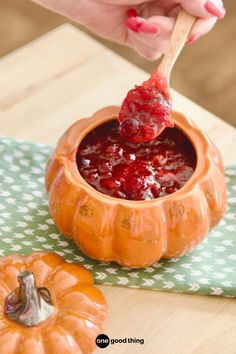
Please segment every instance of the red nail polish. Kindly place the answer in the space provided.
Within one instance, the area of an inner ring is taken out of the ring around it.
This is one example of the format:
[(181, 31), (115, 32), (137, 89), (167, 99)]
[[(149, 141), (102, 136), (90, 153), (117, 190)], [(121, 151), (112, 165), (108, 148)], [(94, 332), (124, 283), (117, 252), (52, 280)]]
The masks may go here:
[(128, 18), (133, 17), (137, 17), (137, 12), (133, 7), (131, 10), (130, 8), (127, 12), (127, 14)]
[(219, 4), (218, 4), (213, 0), (207, 0), (206, 5), (205, 3), (205, 8), (208, 12), (214, 16), (215, 16), (220, 19), (223, 19), (224, 15), (225, 17), (226, 12), (225, 8)]
[(200, 34), (197, 34), (190, 36), (187, 41), (187, 44), (191, 44), (198, 40), (201, 36)]
[(129, 29), (135, 32), (139, 32), (139, 30), (144, 21), (144, 20), (141, 19), (137, 17), (131, 17), (127, 19), (126, 24)]
[(140, 28), (140, 32), (142, 32), (148, 34), (156, 34), (160, 31), (160, 27), (156, 24), (148, 22), (145, 22), (141, 24)]

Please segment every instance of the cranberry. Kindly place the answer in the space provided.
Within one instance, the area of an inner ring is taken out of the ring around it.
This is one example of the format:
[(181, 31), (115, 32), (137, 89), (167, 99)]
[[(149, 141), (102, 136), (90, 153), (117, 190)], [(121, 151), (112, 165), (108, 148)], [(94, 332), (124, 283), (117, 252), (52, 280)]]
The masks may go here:
[(136, 135), (139, 130), (140, 126), (139, 120), (138, 119), (134, 117), (135, 118), (128, 118), (123, 120), (120, 127), (120, 131), (121, 135), (125, 136), (126, 137), (131, 137), (135, 135)]
[(89, 181), (89, 183), (93, 183), (97, 180), (98, 176), (98, 173), (94, 172), (96, 173), (89, 173), (86, 177), (87, 181)]
[(106, 172), (101, 175), (105, 178), (110, 177), (112, 177), (112, 173), (110, 172)]
[(118, 182), (114, 177), (110, 177), (108, 178), (101, 178), (100, 183), (101, 187), (102, 187), (108, 190), (113, 190), (120, 186), (119, 180)]
[(148, 200), (161, 197), (175, 192), (179, 189), (186, 183), (193, 173), (196, 165), (196, 157), (194, 149), (185, 135), (178, 128), (167, 129), (151, 142), (139, 143), (132, 143), (122, 138), (119, 133), (119, 129), (117, 121), (113, 120), (102, 125), (96, 128), (85, 137), (78, 149), (76, 158), (78, 169), (85, 180), (93, 187), (101, 192), (116, 198), (132, 200)]
[(114, 166), (113, 171), (113, 175), (116, 177), (120, 180), (124, 180), (128, 178), (131, 172), (130, 166), (127, 165), (129, 164), (124, 164), (125, 163), (121, 164), (118, 164)]
[(131, 194), (140, 190), (143, 190), (144, 186), (144, 180), (142, 176), (139, 177), (135, 176), (130, 179), (126, 180), (124, 184), (124, 189), (127, 193)]
[(108, 172), (112, 170), (112, 165), (110, 161), (108, 161), (100, 159), (100, 162), (98, 168), (100, 172)]
[(155, 155), (154, 156), (152, 160), (152, 164), (155, 166), (159, 166), (162, 162), (164, 160), (164, 156), (160, 154), (159, 155), (157, 154)]
[(121, 192), (122, 191), (116, 190), (115, 190), (112, 195), (113, 197), (117, 198), (126, 199), (126, 194)]
[(175, 187), (170, 187), (166, 189), (166, 192), (169, 194), (171, 194), (177, 191), (179, 189)]
[(154, 198), (158, 198), (160, 195), (160, 185), (159, 183), (155, 183), (151, 188), (152, 193), (154, 197)]

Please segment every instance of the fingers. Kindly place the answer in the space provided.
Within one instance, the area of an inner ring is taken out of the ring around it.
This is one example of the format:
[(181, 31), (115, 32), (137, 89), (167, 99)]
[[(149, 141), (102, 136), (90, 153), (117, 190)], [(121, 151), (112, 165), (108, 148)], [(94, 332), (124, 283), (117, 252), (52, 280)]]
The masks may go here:
[(161, 53), (165, 53), (168, 47), (172, 31), (174, 27), (175, 19), (179, 12), (182, 8), (198, 18), (195, 23), (188, 38), (188, 43), (193, 43), (212, 29), (218, 19), (222, 19), (226, 13), (221, 0), (180, 0), (176, 1), (174, 7), (172, 1), (166, 1), (166, 11), (164, 15), (163, 8), (156, 2), (151, 2), (148, 6), (141, 9), (142, 17), (138, 17), (136, 12), (131, 11), (129, 15), (131, 17), (127, 20), (128, 34), (128, 44), (132, 46), (141, 55), (149, 59), (154, 60), (160, 57)]
[(208, 19), (198, 19), (195, 23), (188, 38), (188, 39), (187, 43), (190, 44), (194, 42), (207, 33), (212, 29), (215, 24), (217, 20), (217, 18), (216, 17), (212, 17)]
[(132, 17), (127, 20), (128, 34), (128, 44), (132, 46), (140, 55), (145, 57), (151, 60), (154, 60), (160, 57), (161, 53), (163, 53), (167, 50), (171, 33), (172, 33), (175, 21), (174, 18), (170, 18), (163, 16), (153, 16), (146, 19), (138, 17)]
[(220, 0), (203, 0), (205, 1), (193, 0), (190, 1), (186, 0), (180, 0), (180, 4), (186, 11), (199, 18), (194, 25), (188, 38), (188, 43), (193, 43), (212, 29), (218, 19), (222, 19), (225, 14), (225, 10), (223, 6), (223, 2)]
[(186, 0), (179, 0), (179, 3), (184, 10), (197, 17), (204, 18), (209, 18), (213, 16), (219, 19), (223, 18), (226, 12), (223, 6), (223, 2), (220, 0), (190, 0), (192, 1)]

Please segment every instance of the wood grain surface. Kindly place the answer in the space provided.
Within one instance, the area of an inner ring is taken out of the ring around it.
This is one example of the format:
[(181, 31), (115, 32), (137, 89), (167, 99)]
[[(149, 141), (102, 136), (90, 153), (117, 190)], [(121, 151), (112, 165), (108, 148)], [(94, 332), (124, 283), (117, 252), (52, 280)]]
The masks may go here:
[[(106, 105), (120, 104), (127, 91), (136, 83), (141, 83), (148, 75), (76, 29), (69, 25), (64, 25), (0, 60), (0, 134), (37, 142), (42, 142), (53, 145), (68, 126), (78, 118), (88, 116), (96, 110)], [(145, 345), (123, 344), (110, 346), (102, 352), (116, 353), (181, 354), (236, 354), (236, 304), (234, 299), (160, 292), (147, 290), (140, 290), (106, 286), (99, 286), (106, 296), (109, 306), (109, 313), (105, 326), (105, 333), (114, 338), (134, 337), (145, 339)], [(173, 90), (174, 107), (192, 118), (214, 141), (222, 152), (225, 163), (236, 163), (236, 130), (213, 115)]]

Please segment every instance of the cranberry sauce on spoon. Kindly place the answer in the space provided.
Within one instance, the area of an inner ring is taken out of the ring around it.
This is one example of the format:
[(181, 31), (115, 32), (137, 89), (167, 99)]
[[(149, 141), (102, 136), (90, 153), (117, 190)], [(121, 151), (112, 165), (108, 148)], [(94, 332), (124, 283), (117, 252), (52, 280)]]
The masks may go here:
[(154, 140), (166, 127), (173, 127), (173, 123), (170, 118), (171, 110), (172, 108), (171, 99), (168, 87), (167, 80), (156, 71), (151, 77), (140, 86), (135, 86), (135, 88), (129, 91), (121, 106), (118, 119), (120, 126), (119, 130), (122, 137), (132, 142), (146, 142)]
[(78, 148), (77, 157), (77, 164), (79, 171), (84, 179), (94, 188), (99, 191), (110, 196), (130, 200), (148, 200), (164, 196), (173, 193), (182, 187), (189, 179), (193, 174), (196, 164), (196, 156), (195, 151), (191, 143), (188, 139), (181, 131), (176, 128), (167, 129), (151, 142), (139, 143), (130, 142), (119, 135), (119, 126), (117, 120), (113, 120), (99, 126), (90, 132), (83, 140)]

